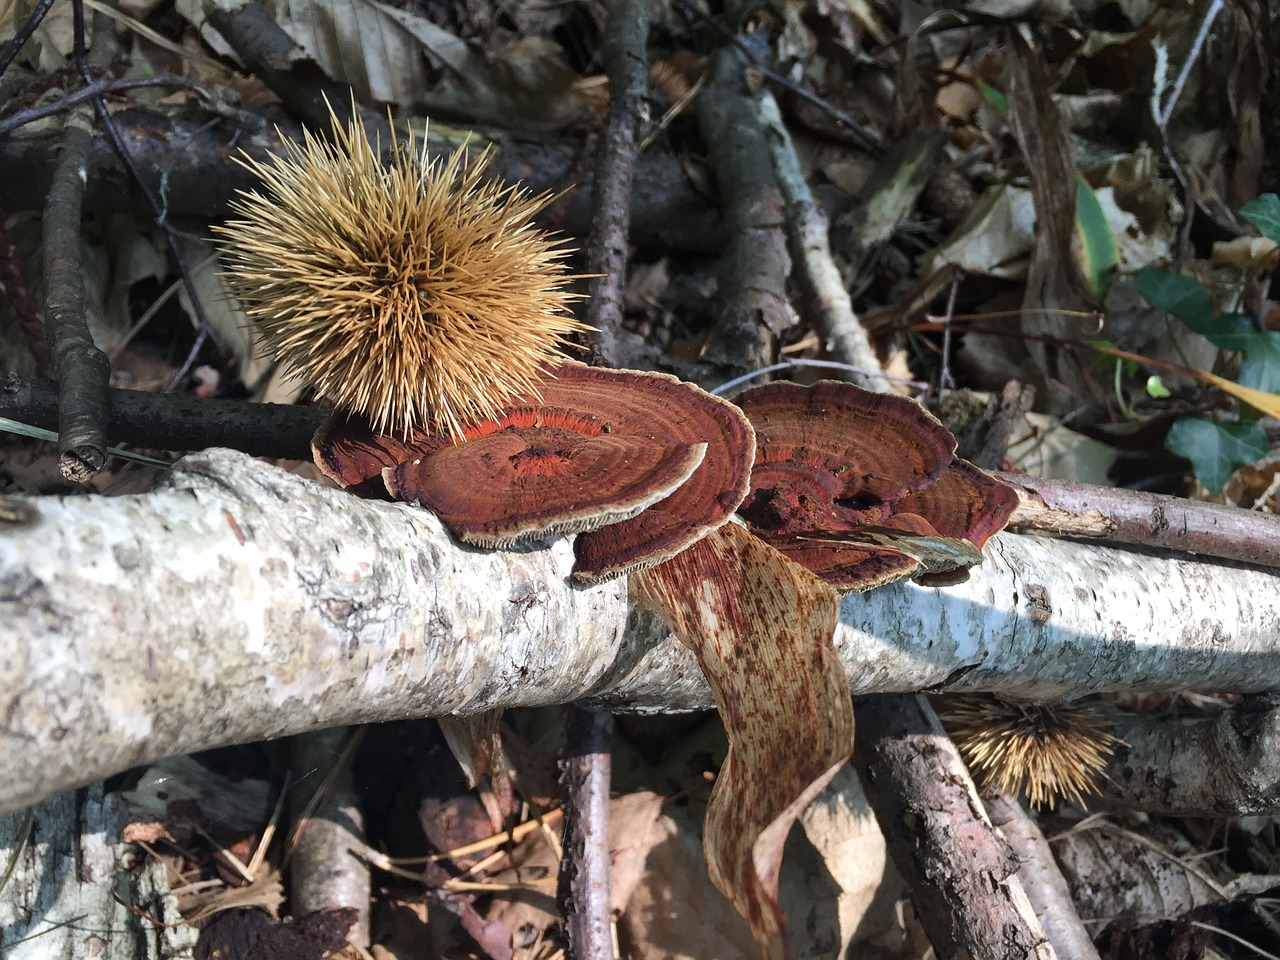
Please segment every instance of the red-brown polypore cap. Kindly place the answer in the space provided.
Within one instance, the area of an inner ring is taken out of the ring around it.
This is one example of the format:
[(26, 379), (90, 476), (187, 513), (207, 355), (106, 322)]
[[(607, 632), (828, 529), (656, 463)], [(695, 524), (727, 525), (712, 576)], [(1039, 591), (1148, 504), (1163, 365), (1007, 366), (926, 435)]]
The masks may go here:
[(323, 423), (313, 438), (311, 444), (314, 461), (321, 472), (343, 488), (365, 498), (385, 497), (387, 493), (382, 481), (382, 471), (412, 459), (422, 451), (411, 442), (388, 435), (375, 433), (368, 419), (362, 415), (334, 411)]
[(553, 408), (523, 407), (506, 410), (497, 421), (485, 421), (466, 432), (476, 434), (457, 445), (447, 444), (383, 472), (384, 484), (396, 499), (418, 502), (431, 510), (462, 541), (488, 547), (507, 546), (522, 540), (567, 534), (596, 528), (630, 518), (664, 498), (683, 484), (703, 460), (707, 445), (673, 442), (666, 437), (605, 431), (606, 423), (598, 418)]
[(564, 360), (539, 384), (538, 393), (504, 409), (498, 417), (469, 424), (456, 447), (452, 436), (417, 433), (405, 440), (373, 434), (366, 420), (332, 416), (312, 441), (316, 462), (329, 477), (365, 495), (380, 495), (386, 483), (399, 498), (417, 501), (436, 511), (455, 534), (473, 542), (495, 544), (577, 530), (591, 530), (578, 536), (573, 577), (581, 582), (594, 582), (662, 562), (727, 520), (746, 494), (755, 445), (751, 426), (739, 408), (670, 375), (598, 368)]
[(749, 494), (739, 512), (758, 533), (780, 536), (817, 530), (834, 531), (861, 524), (882, 522), (888, 515), (890, 503), (940, 477), (954, 457), (955, 442), (948, 430), (918, 405), (903, 398), (871, 393), (841, 382), (824, 382), (811, 386), (780, 382), (746, 391), (736, 399), (757, 432), (757, 451)]
[[(968, 542), (980, 552), (992, 536), (1004, 529), (1018, 502), (1017, 494), (1011, 486), (995, 478), (963, 459), (956, 459), (936, 482), (903, 498), (894, 505), (895, 520), (898, 516), (913, 515), (921, 517), (942, 537)], [(915, 578), (922, 584), (940, 586), (950, 585), (967, 579), (967, 564), (951, 570), (935, 570)]]
[(801, 511), (835, 509), (859, 515), (925, 486), (940, 476), (954, 457), (955, 440), (946, 428), (919, 405), (902, 397), (872, 393), (842, 382), (826, 381), (809, 386), (780, 381), (743, 392), (736, 399), (757, 433), (757, 457), (753, 468), (752, 493), (776, 487), (774, 476), (783, 484), (799, 472), (828, 477), (824, 483), (831, 493), (826, 504), (798, 501), (791, 505)]
[(758, 451), (749, 494), (739, 511), (753, 532), (836, 587), (859, 592), (911, 575), (938, 580), (981, 559), (978, 548), (1007, 521), (1013, 492), (965, 462), (954, 460), (955, 439), (936, 419), (911, 400), (871, 393), (845, 383), (826, 382), (810, 387), (780, 382), (745, 392), (738, 399), (757, 431)]
[(625, 429), (628, 424), (646, 424), (683, 443), (706, 443), (705, 458), (689, 479), (677, 491), (630, 519), (579, 536), (575, 542), (574, 579), (580, 582), (597, 582), (654, 565), (672, 557), (728, 520), (746, 494), (756, 447), (752, 427), (738, 407), (678, 378), (663, 374), (593, 368), (571, 362), (557, 369), (557, 380), (543, 389), (545, 401), (562, 396), (610, 422), (613, 429)]

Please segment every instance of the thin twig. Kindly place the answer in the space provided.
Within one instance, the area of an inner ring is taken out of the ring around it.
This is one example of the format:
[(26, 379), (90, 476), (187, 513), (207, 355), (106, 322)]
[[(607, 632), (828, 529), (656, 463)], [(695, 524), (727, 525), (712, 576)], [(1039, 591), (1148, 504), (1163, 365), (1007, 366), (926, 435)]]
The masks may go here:
[(21, 28), (0, 54), (0, 77), (4, 74), (22, 48), (42, 22), (55, 0), (41, 0), (28, 17)]
[(622, 288), (626, 273), (630, 224), (630, 207), (638, 130), (648, 119), (648, 67), (646, 50), (650, 11), (648, 3), (637, 0), (612, 0), (608, 8), (608, 25), (604, 45), (604, 58), (611, 88), (608, 115), (596, 155), (594, 190), (592, 194), (592, 225), (588, 246), (588, 273), (599, 274), (591, 283), (586, 322), (595, 328), (594, 347), (606, 362), (617, 363), (617, 343), (622, 321)]
[(171, 86), (202, 90), (202, 85), (186, 78), (165, 75), (153, 77), (120, 80), (105, 76), (99, 77), (87, 85), (51, 103), (18, 111), (0, 120), (0, 135), (8, 133), (29, 123), (54, 115), (93, 98), (106, 94), (141, 88)]
[(610, 896), (610, 859), (608, 835), (611, 759), (609, 743), (614, 723), (611, 714), (572, 703), (563, 708), (565, 745), (561, 767), (565, 801), (565, 829), (564, 850), (557, 896), (566, 924), (569, 960), (614, 960)]
[(1166, 129), (1187, 82), (1191, 71), (1197, 61), (1207, 39), (1211, 28), (1225, 4), (1225, 0), (1212, 0), (1203, 17), (1195, 38), (1171, 91), (1157, 118), (1158, 124), (1162, 132)]
[[(823, 339), (825, 349), (835, 359), (850, 366), (872, 371), (880, 368), (880, 362), (864, 328), (857, 318), (848, 292), (830, 251), (827, 219), (817, 205), (805, 180), (792, 142), (773, 95), (764, 90), (756, 97), (756, 105), (772, 163), (775, 178), (787, 204), (787, 225), (792, 257), (799, 278), (813, 309), (813, 322)], [(862, 377), (862, 385), (876, 392), (890, 392), (891, 387), (882, 374), (871, 373)]]
[[(80, 238), (83, 196), (89, 170), (89, 152), (92, 139), (92, 113), (86, 108), (77, 108), (65, 119), (62, 151), (45, 207), (43, 246), (46, 338), (59, 386), (59, 467), (64, 477), (74, 482), (86, 482), (106, 462), (107, 392), (111, 364), (94, 342), (88, 326)], [(83, 49), (83, 36), (79, 36), (76, 47)], [(88, 76), (88, 64), (81, 63), (81, 70)]]
[(952, 353), (953, 333), (952, 322), (962, 273), (958, 270), (952, 275), (945, 314), (942, 321), (944, 325), (941, 363), (940, 367), (938, 396), (940, 400), (944, 398), (948, 390), (954, 389), (956, 385), (950, 371), (950, 362)]
[(767, 366), (725, 382), (709, 391), (715, 395), (725, 395), (751, 380), (776, 372), (806, 368), (842, 371), (867, 380), (881, 377), (887, 381), (905, 386), (916, 391), (922, 391), (928, 388), (927, 383), (881, 373), (878, 367), (874, 368), (860, 367), (842, 362), (797, 357), (788, 359)]
[[(202, 301), (178, 244), (175, 229), (168, 224), (164, 208), (144, 180), (130, 151), (117, 129), (108, 109), (104, 96), (98, 94), (93, 99), (94, 108), (102, 127), (151, 209), (157, 224), (162, 230), (170, 253), (188, 296), (197, 321), (197, 333), (189, 353), (166, 387), (164, 392), (171, 393), (187, 374), (211, 332), (211, 324), (203, 307)], [(87, 64), (82, 62), (79, 66), (86, 87), (94, 83)], [(95, 58), (100, 56), (108, 45), (100, 41), (95, 44)], [(95, 33), (104, 37), (111, 35), (109, 26)], [(75, 8), (83, 14), (82, 0), (74, 0)], [(96, 14), (105, 25), (110, 21), (101, 14)]]

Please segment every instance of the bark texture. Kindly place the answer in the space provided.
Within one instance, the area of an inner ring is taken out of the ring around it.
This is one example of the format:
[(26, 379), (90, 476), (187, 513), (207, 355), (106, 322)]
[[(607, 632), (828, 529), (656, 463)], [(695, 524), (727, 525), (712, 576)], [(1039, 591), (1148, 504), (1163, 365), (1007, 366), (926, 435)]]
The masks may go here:
[(701, 358), (737, 376), (773, 363), (778, 337), (793, 323), (785, 287), (790, 264), (786, 246), (783, 201), (774, 179), (768, 151), (745, 80), (746, 58), (737, 48), (724, 47), (715, 55), (709, 84), (696, 101), (699, 128), (714, 168), (728, 236), (718, 271), (718, 306), (714, 329)]
[(1105, 803), (1109, 806), (1138, 809), (1171, 816), (1200, 817), (1274, 816), (1280, 809), (1280, 711), (1274, 695), (1254, 698), (1225, 710), (1215, 718), (1184, 720), (1174, 717), (1132, 718), (1118, 725), (1114, 732), (1123, 742), (1110, 759), (1102, 787)]
[[(354, 920), (347, 935), (348, 943), (367, 949), (370, 942), (371, 871), (367, 861), (357, 855), (365, 848), (364, 819), (351, 770), (352, 740), (361, 740), (361, 731), (342, 727), (303, 734), (290, 740), (291, 768), (300, 780), (291, 790), (293, 834), (289, 860), (292, 912), (295, 917), (303, 917), (322, 910), (345, 908), (353, 911)], [(310, 782), (312, 789), (305, 788), (302, 782)]]
[[(84, 790), (65, 793), (35, 807), (28, 818), (25, 810), (0, 818), (0, 872), (15, 857), (15, 868), (0, 894), (0, 955), (7, 960), (154, 960), (191, 956), (198, 931), (182, 922), (162, 864), (154, 859), (137, 871), (128, 870), (131, 846), (120, 839), (127, 818), (118, 794), (104, 795), (101, 783)], [(140, 917), (114, 898), (113, 893), (152, 918)]]
[(1017, 876), (1018, 865), (1011, 849), (992, 827), (958, 753), (923, 697), (870, 697), (857, 702), (858, 737), (853, 758), (897, 868), (909, 885), (916, 911), (938, 958), (945, 960), (1055, 960), (1056, 956)]
[(989, 793), (982, 798), (989, 817), (1011, 847), (1018, 863), (1017, 876), (1048, 938), (1060, 960), (1099, 960), (1099, 955), (1073, 904), (1069, 886), (1058, 868), (1051, 849), (1036, 823), (1015, 798), (1003, 793)]
[[(0, 753), (11, 759), (0, 792), (0, 810), (8, 810), (163, 756), (345, 724), (566, 702), (593, 695), (617, 711), (705, 710), (712, 700), (691, 654), (671, 639), (656, 617), (629, 610), (624, 580), (587, 589), (570, 586), (571, 545), (566, 539), (495, 553), (459, 546), (427, 512), (406, 505), (366, 502), (229, 451), (212, 450), (184, 459), (155, 493), (131, 497), (16, 498), (15, 522), (0, 522)], [(1043, 698), (1119, 689), (1259, 691), (1280, 687), (1280, 576), (1264, 570), (1008, 534), (997, 537), (967, 584), (941, 590), (903, 583), (844, 599), (836, 644), (855, 693), (986, 690)]]
[(46, 337), (59, 385), (59, 441), (60, 469), (64, 477), (74, 482), (85, 482), (103, 466), (106, 457), (107, 389), (111, 363), (94, 342), (87, 321), (80, 237), (84, 190), (88, 177), (88, 166), (93, 126), (91, 108), (79, 107), (66, 120), (63, 146), (45, 206), (43, 252), (46, 322)]
[(612, 923), (609, 829), (612, 715), (571, 703), (564, 710), (564, 749), (561, 761), (561, 786), (564, 793), (564, 844), (557, 898), (565, 926), (569, 960), (610, 960), (614, 957)]
[(1010, 522), (1011, 527), (1156, 547), (1167, 547), (1208, 556), (1275, 567), (1280, 565), (1280, 515), (1161, 494), (1104, 488), (1075, 482), (1000, 473), (998, 477), (1014, 487), (1021, 501)]

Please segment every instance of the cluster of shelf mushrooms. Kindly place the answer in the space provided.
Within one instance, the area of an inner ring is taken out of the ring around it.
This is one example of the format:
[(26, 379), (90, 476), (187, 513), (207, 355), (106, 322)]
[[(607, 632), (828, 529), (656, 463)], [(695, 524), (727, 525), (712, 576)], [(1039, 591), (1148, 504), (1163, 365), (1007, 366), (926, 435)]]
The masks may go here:
[(471, 161), (461, 149), (443, 162), (431, 162), (413, 141), (393, 143), (386, 159), (355, 118), (345, 127), (334, 119), (331, 143), (309, 135), (282, 158), (250, 163), (264, 187), (237, 200), (238, 219), (224, 227), (227, 278), (275, 358), (292, 366), (335, 411), (312, 442), (317, 464), (340, 485), (356, 493), (419, 503), (433, 511), (460, 540), (487, 547), (576, 533), (574, 580), (590, 584), (667, 561), (737, 514), (751, 531), (843, 591), (865, 590), (907, 575), (943, 580), (979, 560), (982, 544), (1004, 525), (1017, 501), (1011, 489), (955, 457), (955, 441), (945, 427), (912, 401), (829, 381), (809, 388), (781, 382), (746, 391), (731, 404), (671, 375), (590, 367), (563, 357), (568, 336), (583, 328), (567, 313), (573, 300), (562, 241), (538, 231), (531, 218), (549, 201), (485, 179), (486, 155)]
[(842, 591), (862, 591), (909, 575), (936, 584), (979, 560), (986, 540), (1004, 526), (1017, 501), (1012, 490), (955, 456), (955, 440), (943, 425), (911, 400), (866, 392), (848, 383), (772, 384), (746, 391), (733, 404), (669, 375), (597, 368), (566, 360), (551, 368), (538, 390), (491, 417), (470, 423), (459, 441), (448, 432), (415, 432), (406, 438), (378, 433), (361, 417), (336, 412), (312, 443), (317, 464), (338, 484), (366, 496), (385, 496), (426, 506), (463, 542), (489, 547), (576, 533), (574, 579), (589, 584), (642, 569), (671, 558), (737, 514), (750, 531)]

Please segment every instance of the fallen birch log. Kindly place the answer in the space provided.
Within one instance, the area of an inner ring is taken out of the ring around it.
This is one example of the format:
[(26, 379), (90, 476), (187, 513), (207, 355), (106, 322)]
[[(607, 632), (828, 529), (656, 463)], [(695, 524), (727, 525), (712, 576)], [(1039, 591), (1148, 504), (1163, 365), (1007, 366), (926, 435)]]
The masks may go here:
[[(585, 589), (570, 586), (571, 546), (565, 539), (500, 553), (462, 547), (425, 511), (404, 505), (362, 501), (231, 451), (213, 450), (183, 459), (153, 493), (130, 497), (50, 497), (13, 501), (0, 530), (0, 749), (7, 762), (0, 812), (165, 756), (347, 724), (565, 702), (591, 695), (613, 710), (684, 711), (712, 704), (692, 656), (670, 638), (658, 619), (629, 609), (625, 580)], [(902, 583), (845, 599), (837, 641), (854, 693), (992, 689), (1045, 698), (1115, 689), (1260, 691), (1280, 687), (1280, 578), (1269, 570), (1006, 533), (995, 540), (968, 583), (943, 590)]]

